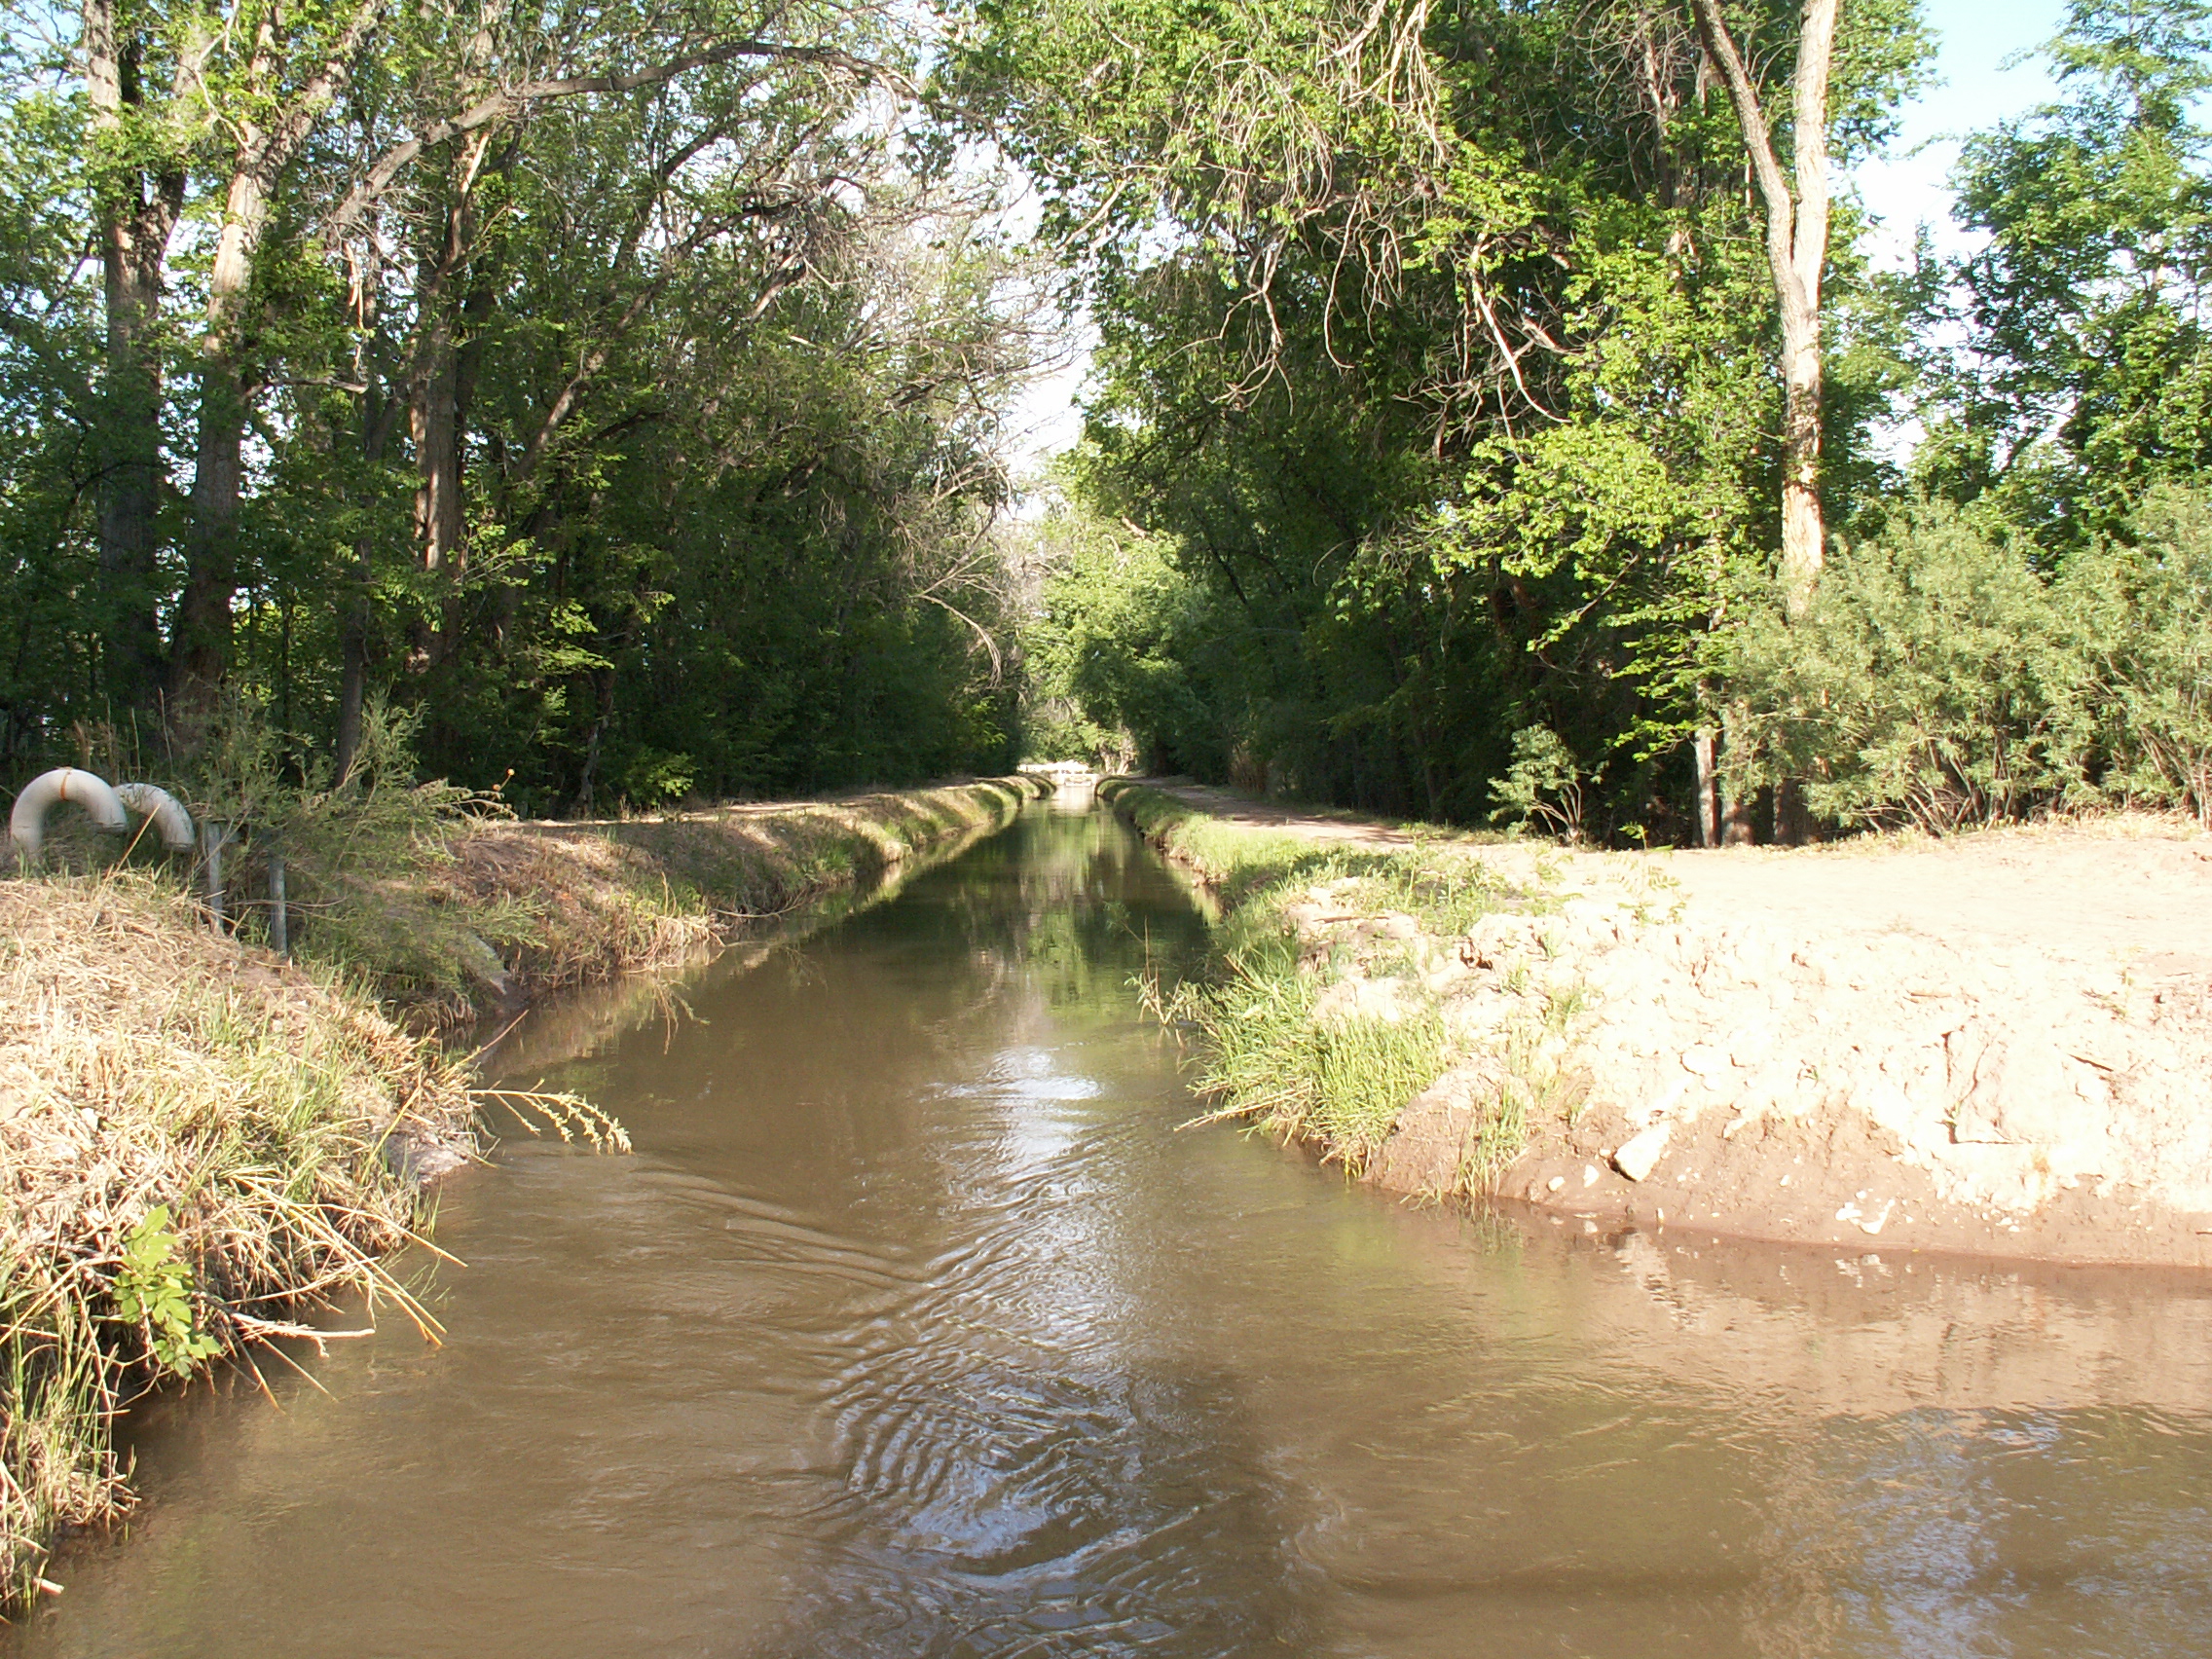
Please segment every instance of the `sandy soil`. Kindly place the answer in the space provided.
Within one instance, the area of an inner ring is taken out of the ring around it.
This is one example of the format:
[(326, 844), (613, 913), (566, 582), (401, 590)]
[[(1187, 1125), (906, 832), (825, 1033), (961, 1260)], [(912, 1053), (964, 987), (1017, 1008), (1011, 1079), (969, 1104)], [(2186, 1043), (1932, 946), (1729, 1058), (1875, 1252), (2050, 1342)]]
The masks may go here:
[[(1872, 838), (1816, 848), (1598, 855), (1517, 843), (1456, 849), (1527, 880), (1541, 863), (1566, 899), (1551, 914), (1498, 914), (1424, 959), (1424, 977), (1475, 1058), (1411, 1105), (1373, 1175), (1403, 1192), (1449, 1192), (1462, 1175), (1472, 1127), (1506, 1086), (1544, 1096), (1529, 1150), (1496, 1184), (1499, 1197), (1607, 1229), (1627, 1223), (1833, 1246), (2212, 1267), (2212, 837), (2178, 820), (2121, 817), (1986, 832), (1948, 840)], [(1180, 798), (1238, 823), (1353, 845), (1405, 846), (1402, 830), (1179, 785)], [(1559, 999), (1583, 1011), (1542, 1043), (1542, 1077), (1506, 1077), (1490, 1054), (1500, 1035)]]

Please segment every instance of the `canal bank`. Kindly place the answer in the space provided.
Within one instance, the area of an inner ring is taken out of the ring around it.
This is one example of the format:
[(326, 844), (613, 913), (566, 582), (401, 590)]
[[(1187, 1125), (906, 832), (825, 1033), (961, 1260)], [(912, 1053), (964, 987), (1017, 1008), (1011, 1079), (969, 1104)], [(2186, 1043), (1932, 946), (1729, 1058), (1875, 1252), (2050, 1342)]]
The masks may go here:
[[(867, 889), (1003, 828), (1051, 785), (1020, 777), (928, 789), (596, 824), (488, 824), (458, 837), (451, 856), (388, 892), (393, 914), (439, 970), (397, 975), (308, 969), (207, 928), (204, 914), (177, 886), (139, 872), (0, 882), (0, 1602), (39, 1590), (44, 1542), (56, 1529), (112, 1522), (131, 1503), (111, 1434), (118, 1410), (152, 1386), (202, 1372), (225, 1354), (281, 1369), (287, 1360), (270, 1346), (320, 1303), (364, 1296), (433, 1335), (437, 1321), (381, 1264), (413, 1237), (423, 1213), (419, 1176), (463, 1163), (475, 1148), (477, 1105), (465, 1066), (427, 1031), (466, 1040), (470, 1014), (514, 1014), (533, 995), (709, 956), (746, 931)], [(549, 1095), (506, 1101), (586, 1140), (605, 1130), (587, 1112)]]
[(468, 1265), (403, 1262), (449, 1331), (433, 1348), (397, 1321), (259, 1392), (242, 1374), (147, 1402), (130, 1428), (143, 1499), (127, 1532), (69, 1543), (52, 1568), (68, 1589), (0, 1640), (5, 1659), (565, 1653), (896, 1659), (1196, 1659), (1276, 1651), (1325, 1658), (1899, 1659), (1932, 1653), (2195, 1659), (2212, 1606), (2212, 1552), (2199, 1512), (2212, 1473), (2210, 1299), (2178, 1276), (1803, 1254), (1401, 1204), (1230, 1125), (1194, 1131), (1176, 1046), (1129, 987), (1147, 975), (1166, 997), (1210, 942), (1181, 885), (1112, 818), (1040, 808), (877, 905), (745, 970), (737, 953), (682, 976), (670, 1002), (514, 1075), (600, 1099), (630, 1126), (635, 1156), (595, 1159), (546, 1140), (508, 1140), (441, 1187), (439, 1242)]
[[(1168, 853), (1255, 908), (1228, 948), (1257, 968), (1227, 977), (1231, 1000), (1250, 1006), (1254, 983), (1339, 1034), (1419, 1034), (1423, 1059), (1390, 1099), (1369, 1102), (1353, 1134), (1216, 1061), (1206, 1076), (1225, 1109), (1277, 1122), (1390, 1191), (1431, 1197), (1493, 1196), (1604, 1229), (1631, 1225), (1842, 1248), (2206, 1268), (2212, 1259), (2212, 840), (2178, 821), (2113, 819), (1955, 838), (1704, 854), (1603, 854), (1382, 826), (1189, 787), (1106, 791)], [(1248, 1019), (1216, 1019), (1211, 1035), (1235, 1051)], [(1470, 894), (1456, 908), (1419, 902), (1422, 892)]]

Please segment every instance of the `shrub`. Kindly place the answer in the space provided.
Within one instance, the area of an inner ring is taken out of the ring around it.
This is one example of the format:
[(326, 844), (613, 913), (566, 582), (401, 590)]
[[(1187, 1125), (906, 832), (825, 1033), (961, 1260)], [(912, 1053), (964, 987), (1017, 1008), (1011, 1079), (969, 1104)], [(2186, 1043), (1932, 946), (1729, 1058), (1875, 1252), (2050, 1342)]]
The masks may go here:
[(1507, 773), (1491, 784), (1495, 806), (1490, 822), (1509, 825), (1516, 833), (1539, 825), (1569, 842), (1579, 842), (1584, 836), (1584, 773), (1564, 741), (1546, 725), (1531, 724), (1516, 732), (1513, 742), (1513, 762)]
[(2089, 680), (2083, 720), (2101, 762), (2101, 781), (2106, 793), (2128, 799), (2183, 806), (2212, 830), (2212, 500), (2202, 493), (2169, 487), (2153, 495), (2135, 517), (2135, 543), (2103, 545), (2072, 560), (2057, 584), (2058, 607), (2076, 630)]
[(1814, 813), (1853, 826), (1917, 826), (1936, 834), (2022, 816), (2055, 803), (2083, 783), (2086, 664), (2082, 629), (2066, 622), (2050, 588), (2022, 559), (1949, 507), (1927, 504), (1890, 540), (1837, 551), (1808, 615), (1791, 625), (1772, 603), (1762, 603), (1718, 641), (1730, 696), (1739, 705), (1727, 763), (1741, 789), (1796, 778)]
[(240, 698), (227, 705), (212, 727), (191, 793), (196, 816), (240, 827), (243, 836), (226, 857), (226, 872), (240, 920), (264, 927), (269, 857), (279, 850), (285, 861), (294, 946), (305, 957), (363, 974), (388, 998), (465, 1011), (472, 991), (498, 973), (499, 960), (484, 941), (521, 926), (521, 915), (500, 910), (461, 912), (438, 902), (460, 839), (485, 817), (510, 817), (498, 798), (441, 782), (417, 782), (413, 719), (373, 704), (365, 713), (358, 756), (343, 779), (302, 742), (275, 726), (256, 703)]

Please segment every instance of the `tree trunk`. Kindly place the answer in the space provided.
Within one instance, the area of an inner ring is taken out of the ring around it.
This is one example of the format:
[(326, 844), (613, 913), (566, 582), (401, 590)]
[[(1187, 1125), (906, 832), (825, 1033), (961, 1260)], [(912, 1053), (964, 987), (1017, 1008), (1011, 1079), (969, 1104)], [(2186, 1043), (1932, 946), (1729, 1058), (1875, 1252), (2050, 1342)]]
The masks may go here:
[(1715, 751), (1715, 732), (1710, 725), (1697, 728), (1692, 739), (1696, 773), (1695, 799), (1698, 846), (1710, 848), (1719, 844), (1719, 824), (1717, 816)]
[(1802, 782), (1787, 778), (1776, 787), (1774, 801), (1773, 838), (1777, 844), (1792, 846), (1805, 845), (1811, 838), (1811, 818)]
[[(357, 759), (362, 733), (373, 624), (374, 542), (371, 532), (364, 528), (355, 537), (353, 590), (347, 598), (341, 619), (341, 681), (335, 762), (337, 779), (343, 784), (350, 775)], [(361, 403), (360, 450), (372, 475), (384, 458), (394, 422), (392, 407), (373, 376)], [(375, 311), (373, 299), (365, 303), (362, 323), (366, 327)]]
[(615, 701), (615, 669), (610, 665), (597, 672), (594, 679), (597, 695), (597, 713), (590, 728), (574, 809), (577, 816), (586, 818), (595, 811), (595, 793), (604, 735), (612, 719)]
[(372, 548), (365, 534), (355, 541), (355, 592), (348, 598), (341, 621), (341, 682), (334, 760), (337, 780), (342, 785), (350, 777), (359, 751), (365, 706), (370, 625), (370, 593), (373, 580)]
[[(414, 643), (423, 667), (435, 666), (456, 649), (460, 620), (460, 586), (466, 579), (465, 437), (481, 358), (480, 330), (494, 304), (487, 275), (475, 269), (473, 203), (479, 165), (491, 134), (484, 133), (458, 165), (452, 199), (441, 213), (442, 231), (436, 251), (424, 259), (420, 288), (424, 320), (409, 412), (410, 436), (415, 450), (419, 480), (414, 512), (420, 568), (438, 578), (438, 612)], [(465, 271), (469, 278), (457, 294), (456, 281)], [(512, 165), (511, 146), (499, 167)]]
[[(160, 422), (164, 376), (159, 335), (163, 271), (186, 186), (182, 170), (162, 170), (150, 178), (141, 166), (103, 157), (96, 192), (97, 233), (102, 262), (105, 321), (105, 371), (97, 429), (98, 477), (95, 492), (102, 635), (109, 698), (127, 709), (151, 708), (160, 686), (162, 648), (158, 617), (158, 519), (163, 473)], [(91, 128), (97, 146), (116, 142), (127, 109), (143, 103), (137, 42), (118, 38), (113, 0), (84, 0), (82, 35)]]
[[(1756, 797), (1739, 794), (1728, 766), (1719, 768), (1720, 842), (1722, 846), (1750, 846), (1756, 842)], [(1723, 714), (1722, 741), (1725, 751), (1741, 747), (1745, 713), (1741, 705), (1731, 705)]]
[[(381, 14), (383, 0), (361, 0), (330, 55), (265, 127), (242, 121), (210, 272), (202, 351), (202, 398), (185, 588), (179, 602), (171, 645), (171, 727), (189, 739), (209, 714), (230, 661), (232, 608), (238, 587), (237, 530), (242, 484), (242, 440), (247, 415), (247, 389), (242, 368), (246, 308), (274, 185), (350, 76), (352, 59)], [(250, 92), (265, 93), (282, 56), (274, 12), (265, 13), (245, 79)]]
[[(475, 185), (497, 129), (485, 128), (462, 144), (453, 166), (449, 195), (439, 215), (436, 245), (425, 251), (420, 289), (425, 328), (411, 404), (410, 423), (420, 479), (416, 504), (416, 534), (423, 571), (438, 576), (438, 613), (418, 648), (428, 664), (444, 660), (454, 648), (459, 613), (459, 583), (465, 575), (464, 431), (477, 353), (473, 344), (458, 337), (489, 305), (480, 279), (469, 284), (464, 299), (454, 295), (455, 281), (473, 260)], [(476, 30), (467, 49), (461, 87), (470, 98), (479, 98), (489, 88), (498, 32), (507, 11), (505, 0), (481, 0)], [(512, 164), (515, 149), (509, 144), (503, 166)]]
[(172, 640), (172, 722), (189, 735), (204, 722), (230, 662), (233, 605), (238, 587), (237, 530), (242, 487), (242, 438), (246, 423), (246, 390), (239, 363), (242, 315), (267, 213), (267, 190), (253, 169), (240, 169), (232, 178), (210, 276), (201, 371), (202, 399), (187, 551), (187, 579), (179, 601)]
[(1719, 0), (1692, 0), (1701, 37), (1727, 85), (1766, 210), (1768, 258), (1783, 327), (1782, 368), (1785, 390), (1782, 580), (1785, 607), (1792, 620), (1804, 613), (1817, 585), (1824, 561), (1825, 530), (1820, 495), (1822, 413), (1821, 286), (1828, 240), (1829, 191), (1826, 167), (1827, 88), (1840, 0), (1804, 0), (1795, 73), (1792, 149), (1793, 192), (1776, 158), (1769, 123), (1737, 48), (1720, 15)]

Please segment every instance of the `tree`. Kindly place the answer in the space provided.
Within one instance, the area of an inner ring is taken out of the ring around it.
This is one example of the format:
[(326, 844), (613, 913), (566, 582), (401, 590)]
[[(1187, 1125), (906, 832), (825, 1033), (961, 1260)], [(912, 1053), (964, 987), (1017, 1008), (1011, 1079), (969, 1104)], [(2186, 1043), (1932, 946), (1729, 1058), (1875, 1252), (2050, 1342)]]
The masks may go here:
[(1808, 606), (1824, 561), (1825, 535), (1821, 492), (1823, 365), (1821, 335), (1821, 288), (1827, 256), (1830, 202), (1827, 175), (1828, 88), (1840, 0), (1805, 0), (1795, 55), (1791, 172), (1787, 178), (1775, 152), (1770, 121), (1716, 0), (1692, 0), (1700, 34), (1727, 88), (1765, 209), (1767, 257), (1783, 329), (1782, 360), (1785, 393), (1781, 575), (1788, 607), (1794, 615)]
[(431, 763), (535, 807), (902, 779), (1003, 764), (1012, 733), (1010, 588), (992, 525), (1004, 497), (993, 425), (1030, 343), (989, 191), (910, 143), (917, 18), (859, 0), (719, 0), (709, 6), (517, 12), (497, 1), (404, 10), (354, 0), (210, 11), (204, 0), (19, 0), (0, 66), (7, 158), (0, 166), (0, 749), (13, 764), (48, 756), (190, 768), (194, 730), (234, 695), (266, 708), (294, 758), (331, 752), (343, 776), (376, 698), (414, 712)]
[(1958, 501), (1978, 498), (2058, 557), (2118, 527), (2157, 482), (2191, 479), (2212, 463), (2212, 341), (2202, 320), (2212, 297), (2212, 175), (2206, 167), (2208, 131), (2193, 112), (2212, 79), (2212, 10), (2197, 0), (2079, 0), (2046, 51), (2065, 97), (1969, 140), (1954, 178), (1962, 221), (1989, 240), (1949, 272), (1964, 304), (1936, 310), (1936, 327), (1963, 331), (1967, 351), (1935, 334), (1927, 416), (1933, 438), (1918, 465), (1930, 485)]
[[(1084, 487), (1092, 509), (1170, 539), (1178, 567), (1208, 590), (1222, 630), (1193, 643), (1224, 728), (1223, 758), (1312, 793), (1377, 807), (1480, 819), (1515, 730), (1547, 725), (1591, 777), (1594, 832), (1686, 826), (1683, 739), (1701, 717), (1700, 645), (1741, 578), (1771, 564), (1789, 429), (1772, 344), (1772, 273), (1744, 192), (1747, 151), (1729, 105), (1716, 97), (1687, 11), (1647, 3), (1355, 7), (1325, 0), (991, 0), (948, 74), (949, 87), (1048, 188), (1047, 227), (1080, 274), (1102, 337)], [(1847, 147), (1875, 139), (1922, 47), (1911, 7), (1870, 0), (1835, 47), (1835, 124)], [(1858, 431), (1877, 402), (1856, 361), (1825, 440), (1852, 459), (1845, 489), (1870, 486)], [(1794, 72), (1796, 27), (1778, 41), (1780, 6), (1753, 10), (1755, 94)], [(1864, 283), (1846, 258), (1846, 293)]]

